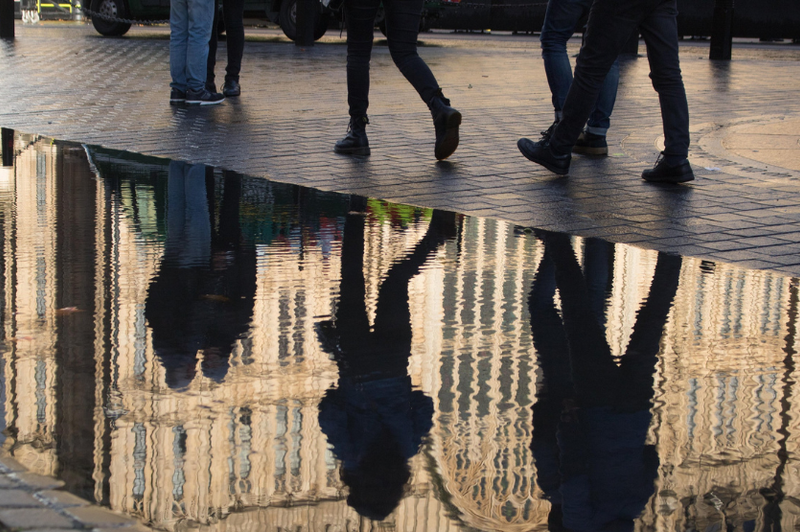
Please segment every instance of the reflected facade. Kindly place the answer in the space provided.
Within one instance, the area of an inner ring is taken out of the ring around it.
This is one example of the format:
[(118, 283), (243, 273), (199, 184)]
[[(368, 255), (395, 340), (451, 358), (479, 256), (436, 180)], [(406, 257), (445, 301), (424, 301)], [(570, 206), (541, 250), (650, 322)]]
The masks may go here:
[[(569, 530), (568, 523), (553, 517), (569, 495), (563, 473), (553, 489), (542, 453), (547, 415), (560, 421), (572, 398), (552, 395), (561, 377), (580, 395), (584, 389), (556, 367), (570, 357), (554, 355), (556, 371), (546, 365), (546, 344), (554, 338), (531, 298), (545, 287), (546, 238), (498, 220), (460, 217), (432, 245), (431, 232), (442, 213), (373, 200), (363, 200), (275, 183), (203, 167), (178, 169), (168, 162), (17, 134), (13, 167), (0, 174), (0, 234), (2, 238), (4, 450), (36, 473), (62, 477), (69, 490), (165, 530), (305, 530), (490, 531)], [(800, 526), (797, 379), (798, 280), (684, 257), (677, 271), (677, 287), (659, 331), (641, 445), (655, 454), (651, 485), (632, 521), (635, 530), (793, 530)], [(349, 445), (332, 421), (353, 411), (331, 406), (331, 397), (357, 389), (365, 371), (377, 371), (352, 350), (336, 351), (346, 340), (335, 330), (357, 311), (374, 332), (387, 312), (381, 298), (404, 264), (417, 267), (402, 283), (409, 327), (408, 355), (376, 354), (394, 378), (408, 379), (408, 399), (429, 414), (428, 429), (415, 432), (419, 448), (403, 454), (408, 473), (384, 520), (353, 503), (346, 468)], [(616, 368), (630, 362), (640, 315), (659, 278), (657, 252), (561, 236), (574, 258), (592, 302), (585, 304)], [(554, 287), (546, 300), (557, 320), (569, 319), (567, 289)], [(355, 222), (361, 250), (352, 255), (347, 241)], [(363, 273), (356, 285), (348, 284), (348, 271)], [(425, 246), (425, 261), (408, 259)], [(352, 304), (355, 285), (364, 307)]]

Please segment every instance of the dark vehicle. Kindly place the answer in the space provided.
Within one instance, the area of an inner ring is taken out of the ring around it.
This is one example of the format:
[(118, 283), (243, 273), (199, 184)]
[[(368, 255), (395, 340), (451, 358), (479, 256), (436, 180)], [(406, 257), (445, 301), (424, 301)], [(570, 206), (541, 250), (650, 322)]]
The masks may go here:
[[(92, 18), (92, 24), (99, 33), (106, 36), (119, 36), (125, 34), (133, 23), (158, 22), (169, 20), (169, 0), (91, 0), (91, 8), (87, 12)], [(296, 35), (296, 16), (297, 0), (247, 0), (245, 4), (245, 15), (249, 17), (265, 18), (279, 25), (287, 37), (294, 40)], [(320, 39), (327, 30), (331, 14), (320, 2), (316, 2), (314, 29), (314, 39)]]
[[(526, 32), (540, 32), (547, 5), (547, 0), (443, 0), (438, 18), (434, 22), (434, 28), (461, 30), (488, 30)], [(733, 37), (773, 39), (800, 39), (800, 2), (796, 0), (736, 0), (734, 4)], [(712, 31), (713, 15), (716, 0), (678, 0), (678, 33), (683, 36), (710, 36)]]

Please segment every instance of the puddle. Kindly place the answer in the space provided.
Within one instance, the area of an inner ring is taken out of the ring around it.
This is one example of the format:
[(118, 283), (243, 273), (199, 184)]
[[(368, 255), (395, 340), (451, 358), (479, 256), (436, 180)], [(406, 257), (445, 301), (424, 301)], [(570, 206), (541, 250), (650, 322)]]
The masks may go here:
[(60, 477), (72, 492), (164, 530), (394, 530), (398, 531), (665, 530), (794, 530), (800, 520), (796, 406), (798, 293), (797, 279), (603, 242), (516, 227), (509, 223), (313, 190), (205, 167), (16, 134), (12, 167), (0, 170), (2, 413), (5, 451), (36, 473)]

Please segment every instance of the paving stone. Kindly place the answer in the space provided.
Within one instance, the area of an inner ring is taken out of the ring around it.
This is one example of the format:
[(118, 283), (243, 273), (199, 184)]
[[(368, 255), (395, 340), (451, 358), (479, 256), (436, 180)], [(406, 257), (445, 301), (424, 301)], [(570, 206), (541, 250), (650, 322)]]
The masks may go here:
[(45, 476), (26, 472), (20, 472), (15, 474), (16, 478), (28, 486), (38, 490), (44, 490), (57, 489), (64, 486), (64, 482), (60, 480)]
[(36, 499), (29, 493), (19, 489), (0, 489), (0, 508), (31, 507), (41, 507), (42, 503)]
[(137, 523), (134, 519), (118, 514), (106, 509), (95, 506), (85, 506), (83, 507), (72, 507), (64, 509), (67, 513), (86, 526), (93, 528), (109, 528), (130, 527)]
[(45, 490), (37, 493), (36, 496), (51, 506), (65, 508), (65, 507), (86, 506), (90, 504), (89, 502), (69, 492), (61, 490)]
[(59, 514), (53, 510), (45, 508), (40, 508), (36, 509), (10, 509), (0, 510), (0, 522), (8, 528), (15, 529), (30, 529), (53, 528), (60, 529), (69, 528), (73, 528), (73, 522), (69, 519)]

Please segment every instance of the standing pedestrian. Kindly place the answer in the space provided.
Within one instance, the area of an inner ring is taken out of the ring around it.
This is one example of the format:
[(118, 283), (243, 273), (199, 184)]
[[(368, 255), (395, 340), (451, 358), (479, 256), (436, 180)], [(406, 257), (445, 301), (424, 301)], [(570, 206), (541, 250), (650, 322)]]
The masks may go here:
[[(552, 97), (555, 114), (555, 122), (543, 133), (543, 137), (551, 135), (557, 123), (561, 120), (563, 106), (573, 79), (572, 70), (567, 52), (567, 42), (574, 34), (579, 23), (589, 12), (593, 0), (549, 0), (541, 32), (540, 39), (545, 70)], [(586, 155), (608, 155), (606, 135), (610, 125), (610, 117), (615, 101), (619, 77), (619, 63), (617, 59), (613, 64), (602, 86), (595, 106), (584, 129), (578, 138), (571, 152)]]
[(564, 105), (562, 118), (550, 136), (537, 142), (522, 137), (516, 144), (526, 158), (543, 166), (557, 174), (568, 174), (571, 157), (571, 152), (597, 100), (597, 96), (609, 70), (629, 37), (637, 27), (645, 40), (653, 85), (659, 96), (665, 140), (665, 147), (654, 167), (642, 173), (642, 178), (651, 182), (681, 183), (695, 179), (688, 158), (689, 134), (689, 111), (679, 63), (676, 0), (595, 0), (590, 11), (585, 42), (577, 60), (574, 78)]
[[(226, 37), (227, 61), (226, 72), (221, 91), (225, 97), (238, 97), (241, 93), (241, 88), (239, 82), (239, 77), (244, 48), (244, 41), (245, 37), (243, 24), (244, 0), (222, 0), (222, 16)], [(215, 77), (215, 69), (218, 38), (219, 10), (215, 9), (213, 29), (209, 43), (209, 51), (207, 64), (206, 89), (210, 92), (216, 92)]]
[(224, 95), (209, 91), (205, 88), (207, 61), (215, 7), (215, 0), (170, 0), (170, 61), (171, 85), (170, 104), (184, 103), (189, 104), (210, 105), (222, 103)]
[(347, 135), (334, 146), (335, 153), (354, 155), (370, 155), (370, 150), (365, 126), (369, 123), (367, 114), (370, 78), (369, 73), (371, 52), (373, 44), (375, 17), (382, 2), (385, 13), (387, 41), (391, 57), (400, 71), (412, 85), (431, 111), (435, 129), (435, 156), (439, 161), (449, 157), (457, 148), (459, 141), (459, 127), (462, 117), (460, 112), (450, 106), (450, 102), (444, 95), (429, 67), (417, 53), (417, 41), (424, 0), (346, 0), (344, 5), (345, 19), (347, 23), (347, 83), (350, 120)]

